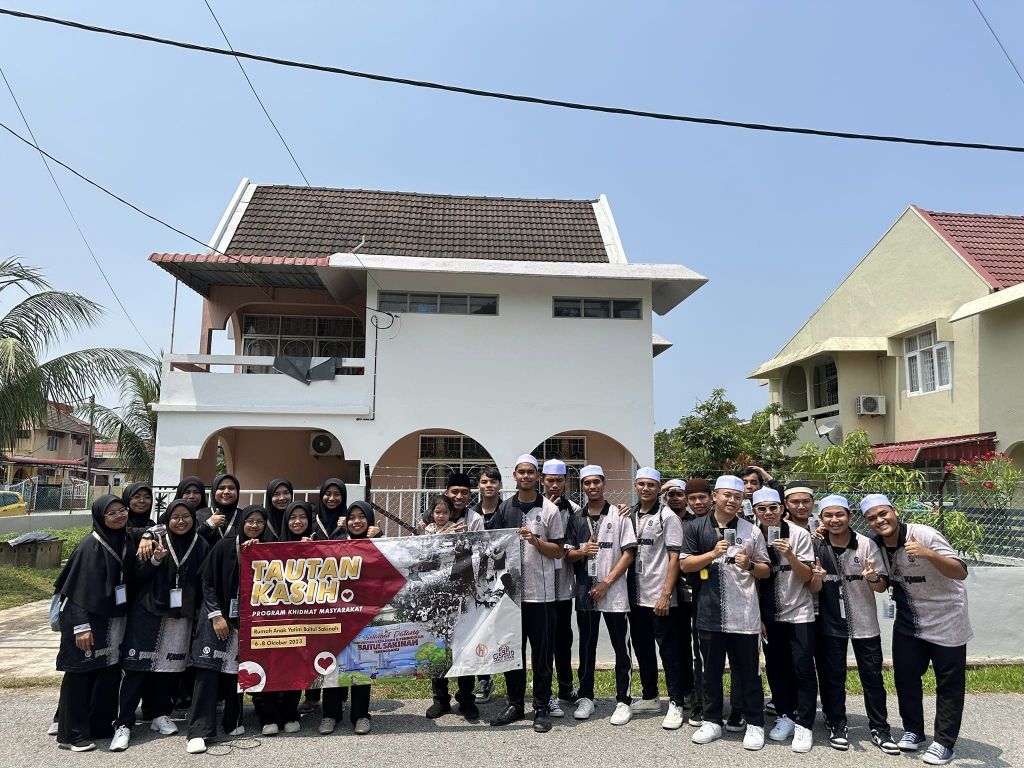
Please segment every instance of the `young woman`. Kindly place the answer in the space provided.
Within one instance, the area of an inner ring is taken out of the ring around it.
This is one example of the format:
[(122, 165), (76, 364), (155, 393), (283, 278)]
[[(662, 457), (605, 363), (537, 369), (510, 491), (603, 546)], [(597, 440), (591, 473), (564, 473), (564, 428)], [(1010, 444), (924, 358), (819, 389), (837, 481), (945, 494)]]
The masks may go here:
[(276, 540), (281, 540), (285, 523), (285, 511), (293, 500), (294, 491), (292, 483), (288, 479), (279, 478), (271, 481), (267, 487), (265, 506), (269, 514), (268, 525), (271, 534)]
[(240, 485), (236, 477), (229, 474), (223, 474), (215, 478), (211, 488), (212, 500), (210, 506), (197, 512), (200, 533), (212, 546), (220, 540), (237, 536), (242, 521), (239, 517), (238, 504)]
[(346, 538), (347, 532), (343, 524), (347, 506), (347, 492), (345, 483), (337, 478), (329, 478), (320, 487), (315, 524), (316, 530), (316, 539), (323, 540)]
[(202, 567), (203, 603), (200, 607), (191, 657), (196, 677), (191, 710), (189, 715), (187, 752), (195, 754), (207, 751), (205, 740), (216, 735), (216, 713), (218, 699), (225, 699), (222, 727), (229, 735), (240, 735), (245, 732), (241, 722), (241, 695), (237, 693), (238, 649), (238, 626), (241, 547), (265, 540), (266, 511), (261, 506), (251, 505), (240, 511), (239, 532), (221, 538), (213, 547)]
[(122, 504), (128, 509), (128, 520), (127, 527), (136, 539), (142, 532), (155, 525), (152, 515), (153, 499), (152, 487), (149, 483), (141, 482), (134, 482), (125, 487), (121, 497)]
[(135, 595), (129, 614), (121, 658), (124, 677), (121, 683), (115, 733), (109, 751), (124, 751), (128, 745), (137, 707), (144, 689), (154, 708), (151, 729), (165, 735), (177, 734), (177, 728), (170, 718), (178, 682), (177, 674), (185, 670), (197, 606), (202, 602), (201, 568), (209, 547), (198, 534), (195, 523), (195, 512), (189, 503), (179, 499), (172, 502), (158, 521), (167, 528), (166, 534), (157, 539), (152, 555), (130, 568)]
[(58, 707), (58, 746), (78, 752), (95, 749), (94, 738), (111, 736), (117, 707), (117, 694), (121, 671), (118, 665), (127, 612), (126, 564), (135, 557), (135, 543), (126, 530), (128, 510), (118, 497), (106, 493), (92, 504), (92, 533), (78, 545), (55, 582), (55, 591), (60, 594), (60, 646), (55, 669), (64, 673)]
[[(318, 731), (322, 734), (329, 734), (333, 732), (337, 723), (342, 717), (344, 703), (351, 687), (352, 702), (350, 712), (350, 718), (356, 735), (364, 735), (370, 732), (370, 717), (369, 713), (370, 685), (354, 685), (325, 688), (323, 692), (323, 716)], [(367, 539), (375, 528), (375, 514), (371, 505), (364, 501), (357, 501), (348, 507), (344, 529), (335, 530), (331, 539)]]
[(176, 490), (175, 499), (181, 499), (188, 502), (197, 512), (207, 507), (207, 499), (205, 485), (201, 478), (197, 476), (186, 476), (179, 483)]

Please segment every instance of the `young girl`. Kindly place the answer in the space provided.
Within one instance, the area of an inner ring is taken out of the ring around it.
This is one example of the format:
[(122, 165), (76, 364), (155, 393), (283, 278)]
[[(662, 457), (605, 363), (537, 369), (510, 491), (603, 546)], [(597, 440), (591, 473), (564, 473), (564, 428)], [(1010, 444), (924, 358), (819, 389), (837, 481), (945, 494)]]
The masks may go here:
[(271, 481), (267, 486), (266, 499), (266, 508), (269, 514), (268, 527), (272, 536), (277, 540), (281, 540), (285, 524), (285, 511), (293, 500), (294, 491), (292, 483), (286, 479), (279, 478)]
[(200, 525), (200, 533), (212, 546), (220, 540), (237, 537), (241, 521), (237, 509), (240, 485), (236, 477), (229, 474), (224, 474), (215, 478), (211, 488), (212, 500), (210, 507), (197, 511), (197, 518)]
[(460, 524), (454, 520), (455, 514), (453, 505), (449, 497), (444, 495), (437, 495), (431, 500), (428, 513), (430, 520), (423, 532), (427, 535), (452, 532)]
[(221, 538), (212, 549), (202, 567), (203, 603), (200, 607), (191, 657), (196, 677), (191, 710), (189, 715), (187, 752), (195, 754), (207, 751), (205, 740), (216, 735), (216, 711), (219, 697), (225, 701), (221, 727), (230, 735), (240, 735), (245, 732), (241, 722), (241, 695), (237, 693), (239, 596), (241, 548), (264, 540), (267, 513), (261, 506), (252, 505), (241, 510), (239, 532)]
[(151, 484), (142, 482), (136, 482), (128, 485), (122, 494), (121, 501), (128, 510), (128, 520), (127, 527), (132, 533), (135, 538), (146, 530), (155, 525), (152, 516), (153, 497)]
[(55, 591), (60, 593), (60, 646), (55, 667), (64, 673), (58, 707), (58, 746), (78, 752), (95, 749), (94, 738), (111, 736), (117, 707), (117, 693), (121, 672), (118, 665), (128, 606), (125, 576), (126, 564), (135, 557), (135, 543), (125, 529), (129, 511), (117, 496), (105, 494), (92, 504), (92, 533), (78, 545), (55, 582)]
[(315, 524), (316, 528), (316, 539), (321, 540), (342, 539), (347, 537), (347, 532), (344, 526), (344, 518), (347, 507), (347, 490), (344, 482), (337, 478), (329, 478), (320, 487)]
[(203, 599), (200, 571), (209, 547), (196, 531), (194, 510), (189, 503), (179, 499), (172, 502), (158, 521), (168, 529), (165, 535), (157, 539), (152, 556), (130, 568), (135, 594), (129, 614), (121, 658), (124, 677), (121, 683), (115, 733), (109, 751), (124, 751), (128, 745), (137, 707), (144, 690), (153, 708), (151, 729), (165, 735), (177, 734), (177, 727), (170, 719), (179, 674), (186, 666), (196, 609)]

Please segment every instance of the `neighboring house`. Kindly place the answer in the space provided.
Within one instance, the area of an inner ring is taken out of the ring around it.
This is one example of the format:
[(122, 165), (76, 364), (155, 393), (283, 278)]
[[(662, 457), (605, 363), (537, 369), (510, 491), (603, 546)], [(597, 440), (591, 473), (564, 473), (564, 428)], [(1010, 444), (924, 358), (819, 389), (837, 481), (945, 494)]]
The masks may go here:
[(28, 426), (19, 431), (12, 455), (0, 455), (0, 468), (4, 482), (8, 486), (34, 477), (38, 483), (53, 485), (58, 484), (71, 477), (85, 479), (90, 429), (89, 424), (75, 417), (71, 405), (49, 402), (45, 427)]
[(768, 382), (771, 402), (783, 402), (804, 422), (793, 448), (808, 440), (822, 444), (858, 429), (866, 429), (875, 448), (876, 461), (930, 467), (995, 449), (1006, 452), (1024, 467), (1024, 388), (1021, 383), (1024, 342), (1024, 217), (930, 212), (911, 205), (774, 358), (759, 366), (750, 377)]
[(118, 444), (114, 442), (95, 442), (91, 464), (92, 468), (92, 484), (98, 486), (119, 487), (125, 485), (125, 472), (122, 461), (118, 452)]
[[(262, 489), (271, 477), (286, 476), (299, 488), (313, 488), (332, 475), (363, 486), (368, 464), (374, 489), (442, 488), (451, 468), (475, 474), (493, 461), (512, 488), (511, 466), (516, 456), (536, 449), (541, 458), (556, 456), (578, 467), (587, 461), (603, 464), (621, 494), (629, 491), (633, 466), (653, 463), (653, 356), (671, 345), (652, 333), (652, 313), (667, 314), (707, 280), (681, 265), (628, 263), (607, 200), (532, 200), (260, 185), (243, 180), (223, 215), (206, 254), (153, 254), (149, 259), (203, 296), (199, 353), (164, 356), (154, 480), (158, 486), (172, 485), (188, 473), (213, 478), (219, 446), (228, 467), (247, 489)], [(213, 333), (226, 328), (235, 354), (213, 355)]]

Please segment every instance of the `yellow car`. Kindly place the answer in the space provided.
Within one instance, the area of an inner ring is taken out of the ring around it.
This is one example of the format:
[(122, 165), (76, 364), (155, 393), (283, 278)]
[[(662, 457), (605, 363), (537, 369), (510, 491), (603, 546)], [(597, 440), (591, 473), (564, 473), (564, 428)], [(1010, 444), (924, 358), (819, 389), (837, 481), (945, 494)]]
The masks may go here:
[(11, 491), (0, 491), (0, 517), (5, 516), (10, 516), (23, 515), (27, 514), (27, 505), (19, 493)]

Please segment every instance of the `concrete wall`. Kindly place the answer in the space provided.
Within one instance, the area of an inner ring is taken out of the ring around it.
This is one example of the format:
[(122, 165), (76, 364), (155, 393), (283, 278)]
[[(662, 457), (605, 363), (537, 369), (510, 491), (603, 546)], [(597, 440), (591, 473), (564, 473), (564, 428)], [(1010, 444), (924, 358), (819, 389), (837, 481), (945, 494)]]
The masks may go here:
[[(1010, 452), (1016, 459), (1019, 455), (1018, 465), (1024, 467), (1024, 389), (1021, 382), (1024, 371), (1024, 303), (1016, 302), (984, 313), (972, 319), (980, 324), (980, 367), (985, 373), (980, 382), (981, 400), (981, 431), (998, 431), (998, 449)], [(957, 327), (970, 321), (965, 320), (952, 324)]]

